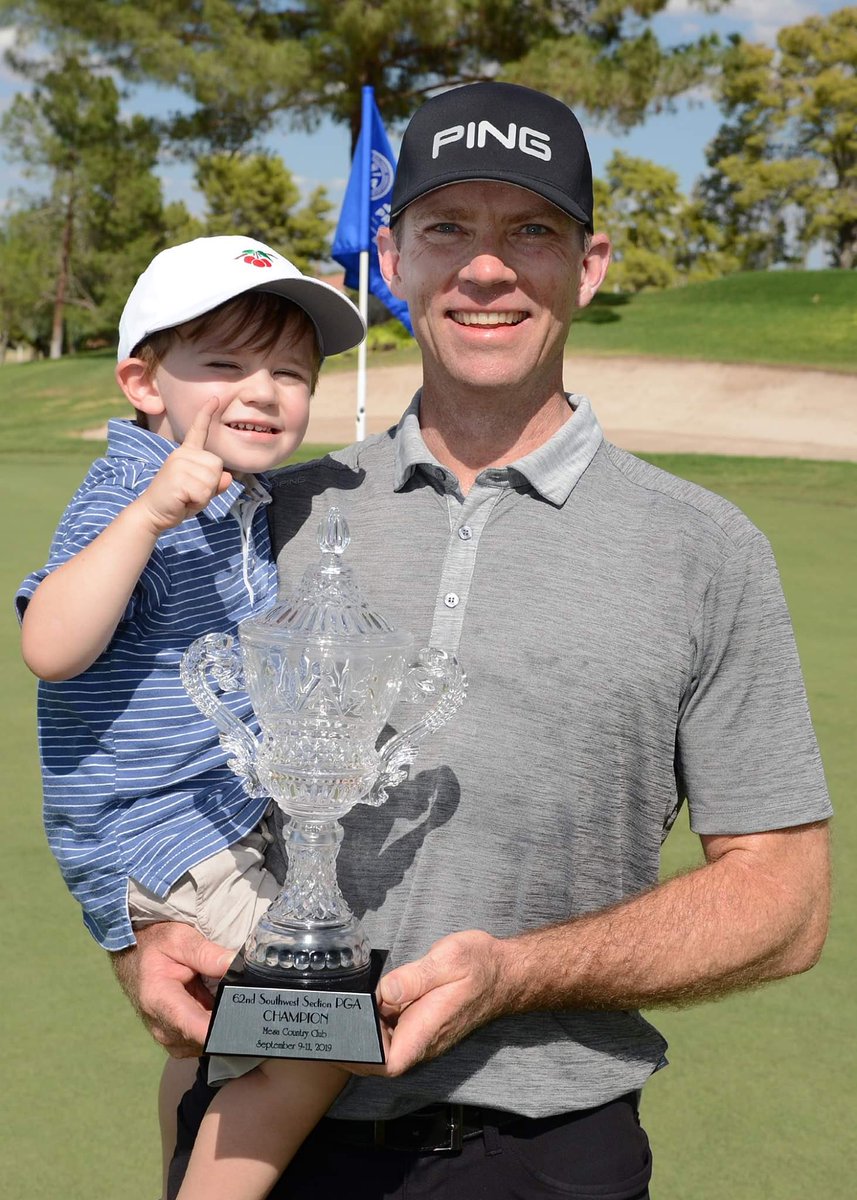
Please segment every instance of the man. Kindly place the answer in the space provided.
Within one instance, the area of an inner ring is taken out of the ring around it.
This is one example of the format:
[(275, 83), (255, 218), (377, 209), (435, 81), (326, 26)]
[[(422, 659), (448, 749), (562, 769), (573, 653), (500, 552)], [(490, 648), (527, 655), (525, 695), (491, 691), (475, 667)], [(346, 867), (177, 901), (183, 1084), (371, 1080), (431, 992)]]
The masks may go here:
[[(453, 722), (424, 744), (416, 773), (382, 808), (351, 813), (340, 859), (342, 886), (375, 944), (392, 951), (379, 994), (392, 1033), (387, 1067), (378, 1075), (353, 1080), (272, 1195), (443, 1195), (596, 1195), (622, 1200), (647, 1196), (651, 1157), (636, 1115), (639, 1091), (664, 1060), (665, 1043), (636, 1009), (703, 998), (810, 968), (820, 953), (828, 922), (827, 796), (780, 584), (767, 541), (733, 506), (606, 443), (588, 401), (563, 389), (563, 351), (574, 310), (591, 302), (608, 268), (609, 240), (593, 232), (591, 167), (581, 129), (567, 107), (537, 91), (482, 83), (443, 94), (418, 110), (403, 139), (389, 229), (378, 237), (381, 267), (393, 293), (407, 300), (423, 360), (423, 386), (397, 428), (314, 465), (289, 468), (279, 479), (271, 524), (288, 588), (314, 558), (317, 521), (335, 499), (352, 525), (351, 562), (380, 611), (421, 640), (456, 652), (470, 677), (468, 700)], [(196, 1050), (206, 1027), (193, 976), (222, 970), (229, 956), (183, 932), (154, 928), (116, 968), (159, 1040), (178, 1053)], [(658, 885), (659, 847), (685, 797), (707, 861), (695, 871)], [(186, 1142), (207, 1098), (197, 1086), (183, 1113)]]

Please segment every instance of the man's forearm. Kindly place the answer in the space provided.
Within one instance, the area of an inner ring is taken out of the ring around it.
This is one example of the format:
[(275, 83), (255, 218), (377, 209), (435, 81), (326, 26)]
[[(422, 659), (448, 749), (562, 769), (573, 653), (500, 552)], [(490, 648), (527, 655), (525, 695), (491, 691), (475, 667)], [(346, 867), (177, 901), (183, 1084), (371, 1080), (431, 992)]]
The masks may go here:
[(827, 829), (823, 824), (744, 837), (704, 839), (708, 863), (609, 909), (505, 939), (474, 930), (443, 937), (420, 959), (397, 968), (380, 981), (381, 1010), (394, 1029), (387, 1071), (397, 1076), (422, 1060), (440, 1055), (477, 1028), (497, 1018), (532, 1011), (570, 1008), (622, 1010), (699, 1000), (808, 969), (818, 958), (827, 928), (829, 882)]
[[(767, 868), (738, 844), (702, 866), (611, 909), (509, 939), (503, 947), (509, 1011), (571, 1007), (625, 1009), (696, 1001), (806, 970), (817, 960), (826, 932), (828, 915), (827, 834), (823, 826), (800, 831), (802, 870), (814, 862), (816, 887), (803, 887), (790, 873)], [(774, 836), (784, 840), (793, 835), (791, 830)], [(784, 846), (786, 859), (794, 852)]]

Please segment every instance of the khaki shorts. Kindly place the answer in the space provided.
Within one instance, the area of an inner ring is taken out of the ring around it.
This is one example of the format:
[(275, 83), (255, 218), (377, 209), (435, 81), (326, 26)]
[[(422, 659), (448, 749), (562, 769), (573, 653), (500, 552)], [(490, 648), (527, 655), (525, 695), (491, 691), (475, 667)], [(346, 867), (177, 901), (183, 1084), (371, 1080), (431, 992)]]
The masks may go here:
[[(230, 949), (241, 948), (260, 917), (278, 895), (281, 886), (265, 866), (265, 853), (273, 838), (264, 818), (256, 829), (234, 844), (203, 861), (180, 877), (165, 898), (161, 899), (134, 880), (129, 881), (129, 914), (134, 928), (164, 921), (174, 921), (194, 926), (208, 938)], [(209, 1083), (214, 1086), (247, 1073), (263, 1060), (248, 1057), (212, 1056), (209, 1061)], [(207, 981), (213, 992), (217, 981)]]
[(129, 884), (129, 914), (133, 927), (138, 928), (164, 921), (174, 921), (194, 926), (208, 938), (228, 948), (237, 950), (242, 946), (262, 914), (279, 893), (280, 887), (273, 875), (265, 869), (265, 851), (273, 838), (264, 819), (256, 829), (231, 846), (202, 861), (178, 879), (166, 897), (162, 899), (132, 879)]

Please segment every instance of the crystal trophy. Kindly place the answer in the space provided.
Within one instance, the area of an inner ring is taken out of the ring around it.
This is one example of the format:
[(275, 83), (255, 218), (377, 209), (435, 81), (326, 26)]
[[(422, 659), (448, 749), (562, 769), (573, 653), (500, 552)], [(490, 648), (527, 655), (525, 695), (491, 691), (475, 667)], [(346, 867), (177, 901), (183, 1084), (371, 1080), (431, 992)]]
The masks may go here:
[[(356, 803), (382, 805), (390, 789), (405, 780), (420, 741), (451, 718), (464, 699), (466, 682), (455, 657), (436, 648), (414, 652), (414, 637), (396, 630), (368, 604), (343, 557), (351, 538), (340, 510), (332, 508), (319, 527), (320, 563), (306, 571), (293, 598), (279, 599), (264, 615), (241, 622), (237, 637), (213, 632), (194, 641), (180, 665), (183, 684), (197, 707), (215, 723), (230, 766), (250, 797), (271, 796), (288, 818), (283, 827), (288, 872), (282, 889), (233, 962), (219, 989), (205, 1049), (210, 1053), (383, 1063), (384, 1052), (374, 994), (386, 954), (371, 948), (363, 928), (348, 906), (337, 883), (336, 860), (343, 833), (339, 821)], [(416, 705), (417, 721), (375, 748), (397, 700)], [(258, 739), (220, 697), (243, 689), (248, 693), (262, 733)]]

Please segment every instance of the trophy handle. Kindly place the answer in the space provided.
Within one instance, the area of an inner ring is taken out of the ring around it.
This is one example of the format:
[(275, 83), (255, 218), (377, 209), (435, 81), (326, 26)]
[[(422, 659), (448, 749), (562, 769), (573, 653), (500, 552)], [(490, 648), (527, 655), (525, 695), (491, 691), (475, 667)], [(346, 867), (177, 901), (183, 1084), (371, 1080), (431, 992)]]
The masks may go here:
[(208, 681), (207, 675), (210, 671), (219, 690), (224, 693), (242, 690), (244, 682), (242, 660), (238, 643), (231, 634), (210, 633), (195, 640), (183, 655), (180, 668), (182, 682), (191, 699), (200, 711), (212, 720), (219, 732), (219, 742), (228, 755), (227, 766), (239, 777), (248, 796), (255, 798), (268, 795), (268, 790), (261, 784), (256, 768), (257, 739), (223, 702)]
[(389, 740), (379, 752), (381, 770), (371, 791), (363, 802), (375, 806), (382, 804), (387, 798), (387, 791), (405, 780), (417, 755), (419, 743), (451, 718), (465, 699), (467, 683), (466, 677), (454, 655), (436, 648), (424, 648), (418, 652), (417, 660), (405, 676), (399, 698), (408, 701), (437, 697), (436, 702), (412, 725)]

